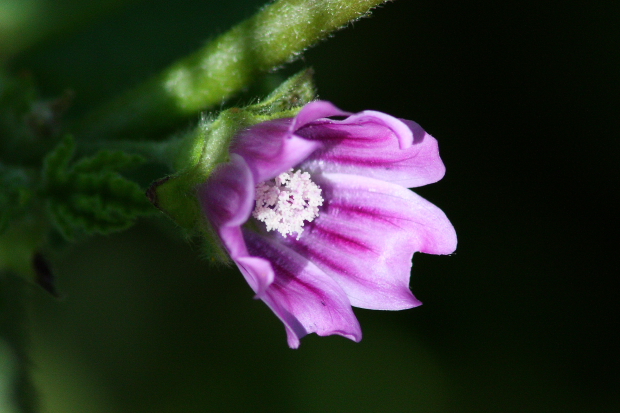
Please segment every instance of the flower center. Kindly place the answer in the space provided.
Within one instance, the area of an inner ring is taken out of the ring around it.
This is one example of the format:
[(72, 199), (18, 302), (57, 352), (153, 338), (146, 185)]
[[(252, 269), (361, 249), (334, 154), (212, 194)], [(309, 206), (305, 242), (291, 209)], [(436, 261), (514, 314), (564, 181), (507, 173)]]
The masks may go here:
[(260, 183), (256, 187), (256, 206), (251, 216), (265, 223), (267, 231), (277, 230), (284, 236), (297, 232), (297, 240), (303, 231), (304, 221), (312, 222), (319, 214), (319, 207), (324, 203), (321, 194), (321, 188), (312, 181), (308, 172), (295, 171), (291, 170), (281, 174), (273, 180)]

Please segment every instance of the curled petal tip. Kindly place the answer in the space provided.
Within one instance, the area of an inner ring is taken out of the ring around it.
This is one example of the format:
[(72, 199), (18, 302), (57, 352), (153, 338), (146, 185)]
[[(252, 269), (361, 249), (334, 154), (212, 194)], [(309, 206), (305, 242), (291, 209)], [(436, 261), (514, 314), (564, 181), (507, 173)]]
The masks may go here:
[(398, 141), (400, 149), (403, 150), (412, 146), (414, 138), (411, 129), (399, 119), (382, 112), (368, 110), (354, 116), (367, 116), (372, 117), (381, 122), (385, 126), (392, 130)]
[(292, 133), (306, 125), (321, 118), (326, 118), (334, 116), (347, 116), (352, 114), (338, 108), (330, 102), (318, 100), (309, 103), (303, 107), (294, 119), (290, 127), (290, 132)]

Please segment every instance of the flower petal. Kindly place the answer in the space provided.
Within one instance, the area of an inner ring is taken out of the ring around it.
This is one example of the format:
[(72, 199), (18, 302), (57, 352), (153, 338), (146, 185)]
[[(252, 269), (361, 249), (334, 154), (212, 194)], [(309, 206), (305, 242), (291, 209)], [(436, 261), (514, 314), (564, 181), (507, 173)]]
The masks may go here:
[(220, 165), (213, 173), (207, 182), (198, 189), (200, 202), (208, 218), (215, 227), (226, 226), (239, 226), (248, 220), (254, 204), (255, 186), (251, 172), (244, 158), (236, 154), (230, 154), (230, 162)]
[(312, 177), (323, 190), (325, 202), (318, 218), (307, 224), (299, 240), (294, 237), (286, 237), (286, 244), (314, 263), (336, 281), (346, 292), (353, 306), (371, 309), (396, 310), (414, 307), (420, 304), (408, 288), (413, 253), (417, 251), (435, 254), (449, 254), (456, 249), (456, 237), (454, 229), (442, 211), (438, 208), (409, 190), (398, 185), (370, 178), (343, 174), (325, 174)]
[(242, 274), (250, 286), (256, 294), (256, 298), (261, 298), (267, 289), (273, 282), (275, 277), (273, 269), (268, 260), (260, 257), (251, 256), (248, 252), (244, 238), (240, 227), (225, 227), (220, 229), (219, 235), (223, 243)]
[(421, 186), (441, 180), (445, 172), (445, 168), (439, 156), (437, 141), (429, 135), (415, 122), (398, 119), (383, 113), (372, 111), (365, 111), (342, 120), (318, 120), (297, 131), (297, 134), (310, 140), (320, 141), (323, 145), (322, 149), (312, 154), (300, 167), (312, 171), (319, 171), (354, 174), (385, 180), (408, 188)]
[(251, 171), (255, 182), (259, 183), (271, 179), (288, 170), (301, 162), (320, 146), (318, 142), (305, 139), (290, 133), (292, 118), (285, 118), (264, 122), (251, 127), (239, 133), (231, 147), (231, 151), (240, 155), (246, 160)]
[(361, 340), (361, 329), (345, 293), (337, 283), (316, 266), (277, 240), (265, 237), (244, 229), (244, 235), (250, 254), (266, 258), (270, 262), (275, 274), (275, 280), (260, 298), (266, 303), (283, 322), (287, 331), (288, 343), (291, 348), (297, 348), (301, 337), (313, 332), (321, 336), (336, 334), (341, 335), (355, 341)]
[(271, 179), (300, 163), (321, 146), (320, 142), (304, 139), (295, 134), (296, 130), (313, 121), (330, 116), (346, 116), (350, 114), (339, 109), (329, 102), (323, 101), (314, 101), (305, 105), (295, 117), (272, 120), (255, 125), (239, 133), (231, 147), (231, 152), (237, 153), (244, 157), (253, 173), (254, 179), (258, 183)]
[(246, 162), (240, 155), (232, 154), (230, 162), (222, 165), (216, 169), (206, 184), (201, 186), (198, 190), (200, 202), (204, 211), (231, 257), (237, 264), (247, 281), (258, 295), (263, 294), (273, 281), (274, 275), (268, 261), (257, 257), (251, 257), (248, 253), (241, 231), (240, 226), (248, 220), (254, 204), (254, 186), (252, 175)]
[(290, 133), (293, 133), (304, 126), (319, 119), (335, 116), (348, 116), (352, 113), (343, 111), (338, 108), (331, 103), (326, 101), (314, 101), (305, 105), (295, 117), (291, 125)]

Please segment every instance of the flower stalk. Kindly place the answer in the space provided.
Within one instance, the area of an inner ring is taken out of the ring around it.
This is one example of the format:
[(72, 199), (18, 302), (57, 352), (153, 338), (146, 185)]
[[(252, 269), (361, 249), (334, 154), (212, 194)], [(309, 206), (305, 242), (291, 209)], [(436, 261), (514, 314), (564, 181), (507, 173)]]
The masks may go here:
[(307, 48), (326, 38), (333, 32), (362, 17), (385, 0), (279, 0), (265, 7), (255, 15), (215, 39), (200, 50), (176, 63), (158, 75), (100, 108), (85, 119), (80, 126), (78, 134), (91, 138), (139, 138), (150, 135), (157, 130), (172, 126), (181, 119), (212, 108), (241, 90), (261, 75), (283, 64), (294, 60)]

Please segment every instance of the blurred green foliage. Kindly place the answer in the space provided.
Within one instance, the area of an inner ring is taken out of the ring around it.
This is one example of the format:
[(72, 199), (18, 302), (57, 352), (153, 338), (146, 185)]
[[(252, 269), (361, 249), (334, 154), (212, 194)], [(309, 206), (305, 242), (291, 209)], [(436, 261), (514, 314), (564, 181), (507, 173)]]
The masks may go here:
[(75, 143), (72, 135), (66, 135), (54, 149), (44, 159), (42, 175), (43, 191), (41, 195), (47, 198), (47, 208), (58, 231), (68, 240), (74, 240), (77, 234), (106, 234), (130, 227), (137, 217), (149, 215), (155, 212), (140, 186), (136, 183), (125, 178), (119, 174), (119, 170), (134, 167), (144, 162), (144, 158), (118, 151), (102, 150), (89, 157), (83, 157), (70, 166), (69, 165), (75, 151)]
[(26, 334), (29, 304), (23, 299), (28, 286), (22, 279), (11, 275), (0, 274), (0, 408), (3, 413), (36, 413), (40, 408), (38, 396), (33, 387), (30, 370), (31, 362), (28, 345), (28, 339)]
[(129, 4), (138, 0), (93, 0), (86, 2), (80, 2), (73, 0), (1, 0), (0, 5), (0, 61), (6, 59), (23, 50), (44, 41), (48, 38), (72, 31), (84, 25), (89, 21), (120, 6)]
[(25, 207), (31, 199), (34, 194), (28, 188), (30, 179), (25, 171), (20, 169), (8, 167), (0, 163), (0, 187), (4, 189), (0, 193), (0, 235), (6, 230), (12, 220), (18, 219), (20, 214), (24, 211)]

